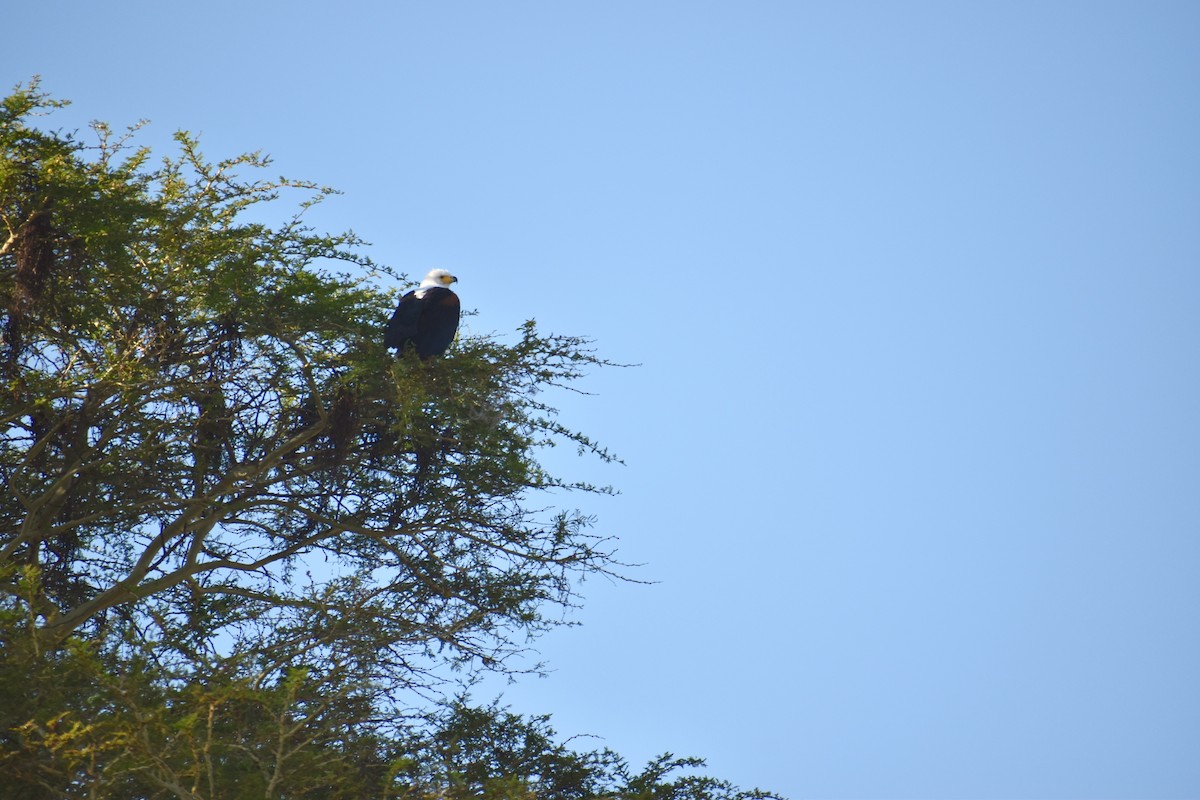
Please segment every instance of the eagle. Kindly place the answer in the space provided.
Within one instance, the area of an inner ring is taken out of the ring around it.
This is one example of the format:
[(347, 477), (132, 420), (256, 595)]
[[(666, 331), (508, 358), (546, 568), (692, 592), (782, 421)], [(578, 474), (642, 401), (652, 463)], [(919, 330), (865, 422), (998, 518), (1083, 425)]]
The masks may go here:
[(434, 269), (428, 273), (417, 288), (402, 297), (384, 332), (384, 345), (388, 348), (395, 348), (398, 355), (403, 355), (410, 347), (416, 350), (421, 360), (444, 354), (454, 338), (460, 319), (460, 302), (458, 296), (448, 287), (458, 279), (445, 269)]

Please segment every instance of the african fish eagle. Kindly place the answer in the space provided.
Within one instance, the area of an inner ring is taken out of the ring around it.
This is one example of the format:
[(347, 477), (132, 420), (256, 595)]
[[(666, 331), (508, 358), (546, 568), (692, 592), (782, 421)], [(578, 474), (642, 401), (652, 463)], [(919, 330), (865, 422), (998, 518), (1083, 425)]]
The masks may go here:
[(448, 287), (458, 279), (445, 269), (434, 269), (428, 273), (417, 288), (402, 297), (384, 332), (384, 346), (396, 349), (401, 356), (411, 345), (423, 361), (444, 353), (454, 338), (460, 319), (460, 302), (458, 296)]

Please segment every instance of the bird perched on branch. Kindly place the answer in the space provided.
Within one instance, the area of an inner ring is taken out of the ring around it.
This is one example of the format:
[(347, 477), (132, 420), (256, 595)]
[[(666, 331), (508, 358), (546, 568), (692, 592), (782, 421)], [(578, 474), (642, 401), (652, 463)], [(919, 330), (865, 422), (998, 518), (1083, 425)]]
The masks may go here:
[(445, 269), (434, 269), (427, 274), (417, 289), (406, 294), (402, 297), (384, 332), (384, 347), (397, 349), (400, 356), (410, 347), (414, 348), (422, 360), (444, 354), (454, 338), (460, 319), (460, 302), (458, 296), (448, 287), (458, 279)]

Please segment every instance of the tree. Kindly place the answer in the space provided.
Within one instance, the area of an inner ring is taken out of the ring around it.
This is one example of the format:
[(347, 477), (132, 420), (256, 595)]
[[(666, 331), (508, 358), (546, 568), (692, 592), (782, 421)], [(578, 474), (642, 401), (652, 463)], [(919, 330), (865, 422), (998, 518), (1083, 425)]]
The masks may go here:
[[(576, 580), (620, 567), (583, 514), (542, 509), (546, 490), (607, 491), (553, 477), (536, 461), (540, 447), (566, 442), (607, 461), (613, 456), (561, 422), (540, 394), (604, 363), (582, 338), (543, 334), (529, 321), (510, 345), (489, 337), (463, 337), (444, 359), (396, 358), (383, 348), (379, 330), (396, 297), (373, 283), (395, 273), (362, 254), (357, 236), (317, 234), (303, 215), (332, 191), (313, 183), (261, 177), (271, 162), (258, 152), (210, 163), (192, 136), (177, 133), (178, 154), (153, 164), (149, 150), (97, 123), (94, 145), (31, 123), (60, 105), (33, 84), (15, 89), (0, 109), (0, 384), (0, 617), (3, 765), (32, 796), (222, 797), (379, 796), (419, 785), (406, 765), (441, 719), (418, 712), (455, 670), (515, 670), (513, 657), (575, 602)], [(303, 192), (298, 210), (275, 227), (260, 221), (284, 192)]]

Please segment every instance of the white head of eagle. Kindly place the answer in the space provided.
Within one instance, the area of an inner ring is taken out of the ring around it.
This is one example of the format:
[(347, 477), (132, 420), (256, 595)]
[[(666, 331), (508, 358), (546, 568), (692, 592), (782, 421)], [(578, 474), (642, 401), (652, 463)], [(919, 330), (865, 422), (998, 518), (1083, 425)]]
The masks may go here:
[(449, 287), (458, 279), (445, 269), (434, 269), (427, 274), (416, 290), (410, 291), (402, 297), (384, 332), (384, 347), (397, 349), (398, 356), (410, 349), (415, 349), (422, 361), (444, 354), (454, 338), (460, 319), (460, 302), (457, 296)]

